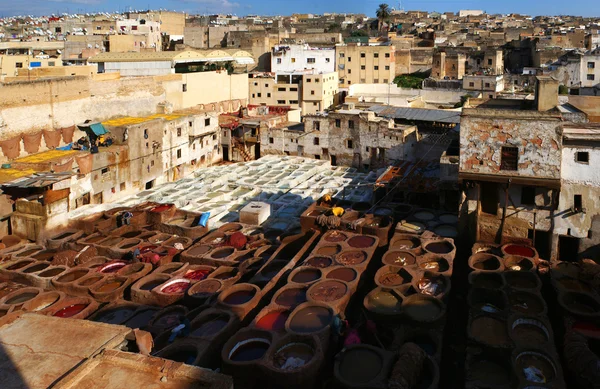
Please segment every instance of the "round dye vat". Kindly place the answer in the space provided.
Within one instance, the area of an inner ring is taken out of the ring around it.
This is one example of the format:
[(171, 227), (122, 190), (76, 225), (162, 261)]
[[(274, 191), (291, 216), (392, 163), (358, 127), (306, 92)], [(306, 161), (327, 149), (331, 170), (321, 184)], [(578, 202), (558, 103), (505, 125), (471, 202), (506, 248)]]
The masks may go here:
[(207, 297), (217, 292), (221, 287), (222, 283), (216, 280), (212, 279), (208, 279), (200, 282), (196, 284), (193, 288), (193, 293), (189, 292), (195, 297), (200, 298)]
[(131, 264), (124, 267), (122, 269), (118, 271), (120, 276), (129, 276), (140, 271), (144, 269), (144, 268), (143, 264), (139, 263), (134, 263), (136, 264)]
[(63, 268), (54, 268), (40, 273), (38, 276), (44, 278), (49, 278), (57, 276), (59, 274), (60, 274), (66, 270)]
[(224, 328), (227, 324), (229, 320), (226, 316), (218, 316), (220, 317), (215, 317), (203, 323), (191, 332), (189, 336), (198, 337), (205, 337), (212, 336), (216, 334)]
[(148, 245), (150, 246), (145, 246), (140, 248), (140, 254), (144, 254), (149, 252), (158, 248), (158, 246), (154, 245)]
[(222, 248), (224, 249), (217, 250), (214, 252), (213, 252), (211, 256), (214, 258), (220, 259), (223, 258), (227, 257), (233, 254), (236, 251), (232, 248)]
[(197, 352), (194, 350), (178, 350), (177, 352), (166, 355), (165, 358), (172, 360), (176, 362), (180, 362), (185, 364), (192, 365), (196, 359), (197, 357)]
[(141, 286), (140, 289), (143, 290), (151, 290), (158, 286), (162, 284), (166, 280), (161, 279), (157, 279), (146, 283)]
[(343, 281), (347, 282), (351, 282), (355, 280), (357, 277), (357, 271), (351, 268), (339, 268), (334, 270), (333, 270), (327, 274), (326, 278), (329, 279), (334, 279)]
[(290, 307), (294, 307), (303, 303), (307, 301), (306, 293), (306, 289), (302, 288), (288, 288), (290, 289), (285, 289), (279, 294), (275, 300), (276, 303), (282, 306)]
[(103, 293), (107, 293), (115, 291), (117, 289), (123, 285), (123, 282), (119, 281), (112, 281), (114, 282), (109, 282), (105, 284), (104, 284), (96, 290), (96, 292)]
[(89, 304), (74, 304), (69, 306), (68, 306), (61, 309), (54, 314), (55, 317), (67, 318), (72, 317), (80, 313), (89, 306), (87, 305)]
[(130, 231), (121, 235), (121, 237), (129, 239), (137, 236), (141, 234), (141, 231), (137, 230), (133, 230), (135, 231)]
[(403, 309), (407, 316), (416, 321), (422, 321), (429, 322), (438, 319), (443, 312), (443, 309), (440, 302), (433, 297), (427, 298), (421, 298), (421, 295), (413, 295), (407, 299), (403, 305)]
[(180, 270), (184, 265), (185, 264), (175, 263), (161, 269), (160, 273), (169, 274), (175, 273), (175, 272)]
[(123, 324), (130, 328), (142, 328), (146, 326), (150, 321), (156, 312), (156, 310), (152, 309), (148, 309), (138, 313), (127, 321), (127, 322)]
[(183, 280), (179, 279), (181, 280), (174, 280), (169, 282), (160, 290), (162, 293), (169, 294), (184, 294), (191, 285), (191, 283), (187, 280)]
[(435, 214), (431, 212), (427, 211), (418, 211), (413, 214), (413, 217), (420, 221), (425, 221), (425, 222), (433, 220), (435, 218)]
[(332, 245), (334, 246), (323, 246), (317, 249), (316, 253), (320, 255), (326, 255), (331, 256), (336, 254), (340, 252), (341, 250), (341, 246), (337, 245)]
[(312, 333), (317, 332), (327, 327), (331, 323), (333, 316), (330, 310), (321, 306), (307, 306), (294, 313), (290, 320), (289, 325), (290, 330), (299, 333)]
[(59, 294), (50, 292), (51, 293), (45, 294), (47, 295), (42, 296), (35, 301), (32, 306), (29, 306), (29, 310), (36, 312), (47, 308), (54, 304), (59, 300), (60, 296)]
[(232, 361), (239, 362), (244, 362), (253, 361), (262, 358), (270, 346), (270, 342), (268, 340), (260, 338), (256, 338), (254, 339), (249, 339), (238, 343), (234, 347), (230, 353), (229, 357)]
[(290, 313), (286, 311), (275, 311), (267, 314), (260, 318), (256, 323), (256, 327), (261, 329), (277, 331), (284, 330), (285, 326), (285, 323), (289, 317)]
[(414, 239), (403, 239), (395, 240), (392, 244), (393, 248), (410, 250), (416, 248), (420, 245), (420, 241), (416, 238)]
[(521, 318), (523, 319), (518, 319), (512, 324), (511, 335), (512, 339), (518, 344), (525, 343), (535, 344), (536, 345), (543, 344), (549, 341), (550, 335), (546, 325), (537, 320)]
[(375, 238), (368, 236), (354, 236), (348, 240), (348, 245), (355, 248), (367, 248), (372, 246), (375, 242)]
[(83, 286), (89, 286), (94, 284), (104, 278), (101, 276), (93, 276), (88, 278), (87, 278), (78, 283), (78, 285)]
[(344, 234), (338, 231), (330, 231), (323, 239), (324, 241), (331, 242), (339, 242), (343, 241), (347, 239), (347, 235)]
[(502, 365), (493, 361), (482, 357), (482, 358), (472, 363), (467, 372), (467, 379), (472, 382), (480, 382), (486, 387), (488, 386), (492, 387), (497, 385), (500, 386), (508, 386), (510, 382), (510, 371)]
[(175, 312), (171, 312), (164, 314), (157, 319), (154, 323), (155, 326), (165, 328), (172, 328), (182, 323), (180, 317), (185, 315), (184, 311)]
[(188, 271), (183, 277), (190, 280), (197, 281), (203, 280), (208, 276), (209, 272), (209, 270), (191, 270), (193, 271)]
[(308, 294), (314, 301), (330, 302), (339, 300), (347, 294), (348, 289), (346, 285), (342, 282), (338, 280), (326, 280), (318, 282), (309, 289)]
[(325, 268), (330, 266), (333, 262), (331, 258), (327, 257), (313, 257), (306, 260), (305, 264), (306, 266), (310, 266), (318, 268)]
[(413, 278), (408, 272), (403, 269), (397, 270), (399, 269), (391, 269), (386, 272), (384, 270), (378, 280), (380, 284), (389, 287), (399, 286), (409, 282)]
[(545, 309), (545, 304), (543, 300), (537, 295), (532, 293), (524, 292), (514, 292), (509, 294), (509, 301), (510, 307), (513, 311), (525, 314), (534, 315), (543, 313)]
[(11, 305), (20, 304), (30, 300), (36, 297), (39, 294), (36, 292), (25, 292), (23, 293), (18, 294), (4, 302), (6, 303), (4, 304)]
[(235, 269), (233, 270), (225, 271), (220, 273), (214, 274), (213, 273), (213, 278), (217, 279), (224, 280), (234, 277), (237, 275), (237, 271)]
[(425, 250), (437, 254), (448, 254), (454, 250), (454, 249), (453, 245), (449, 242), (445, 241), (438, 241), (436, 242), (432, 242), (425, 245)]
[(473, 320), (470, 327), (470, 333), (473, 338), (488, 345), (497, 346), (501, 346), (506, 344), (509, 342), (509, 338), (505, 321), (492, 317), (482, 316)]
[(304, 343), (290, 343), (280, 348), (275, 354), (273, 359), (275, 367), (285, 370), (289, 370), (296, 369), (295, 365), (291, 363), (287, 361), (296, 361), (300, 360), (304, 362), (303, 366), (309, 363), (312, 359), (314, 355), (314, 351), (312, 347)]
[(492, 273), (481, 273), (472, 278), (472, 287), (485, 288), (489, 289), (493, 289), (502, 288), (503, 284), (502, 276), (500, 274)]
[(451, 225), (441, 225), (436, 227), (435, 227), (433, 231), (436, 235), (443, 237), (450, 238), (454, 238), (458, 236), (458, 230), (455, 226)]
[(506, 254), (513, 255), (521, 256), (525, 257), (532, 258), (535, 256), (535, 251), (530, 247), (522, 245), (517, 245), (511, 244), (504, 247), (504, 251)]
[(348, 266), (357, 265), (362, 263), (368, 258), (365, 252), (354, 250), (356, 251), (345, 251), (341, 253), (336, 257), (336, 261), (340, 264)]
[(131, 317), (135, 311), (135, 308), (131, 307), (126, 307), (122, 308), (116, 308), (103, 312), (97, 317), (93, 321), (100, 322), (110, 324), (119, 324), (125, 321)]
[(384, 264), (395, 266), (402, 266), (413, 265), (416, 261), (416, 257), (412, 254), (408, 252), (402, 251), (392, 251), (385, 254), (382, 260)]
[(397, 295), (390, 291), (384, 290), (378, 290), (368, 295), (368, 302), (371, 306), (377, 310), (392, 312), (399, 312), (401, 309), (402, 300), (400, 296)]
[(150, 209), (150, 212), (156, 213), (160, 213), (168, 210), (172, 208), (174, 206), (171, 204), (162, 204), (164, 205), (159, 205)]
[(391, 216), (395, 213), (394, 212), (391, 208), (385, 207), (377, 207), (373, 212), (374, 215), (377, 216)]
[(453, 214), (444, 214), (440, 215), (438, 219), (439, 219), (441, 223), (448, 224), (454, 224), (458, 223), (458, 216)]
[(303, 269), (299, 271), (293, 276), (291, 281), (299, 283), (308, 283), (316, 280), (320, 278), (321, 276), (321, 271), (317, 269), (313, 269), (307, 268), (309, 269)]
[(32, 258), (34, 258), (41, 261), (49, 261), (53, 258), (56, 253), (54, 252), (49, 252), (45, 251), (40, 253), (39, 253), (32, 256)]
[(248, 290), (239, 290), (232, 293), (226, 296), (223, 301), (227, 304), (232, 305), (239, 305), (244, 304), (250, 301), (256, 295), (256, 290), (252, 289)]
[(422, 262), (418, 265), (421, 269), (435, 272), (443, 272), (441, 273), (448, 271), (450, 268), (448, 261), (443, 258), (437, 258)]
[(126, 266), (126, 262), (113, 262), (115, 263), (110, 263), (101, 267), (100, 267), (98, 271), (102, 273), (114, 273)]
[(358, 347), (345, 351), (339, 361), (339, 373), (344, 380), (353, 383), (365, 384), (375, 379), (381, 371), (383, 366), (383, 359), (379, 354), (367, 348)]
[[(536, 351), (521, 352), (517, 357), (515, 363), (516, 371), (523, 376), (526, 368), (533, 367), (540, 371), (547, 383), (555, 378), (557, 373), (555, 364), (550, 358)], [(529, 382), (535, 382), (535, 381), (528, 379), (525, 377)]]
[(17, 270), (22, 268), (33, 263), (35, 261), (30, 260), (28, 261), (20, 261), (8, 267), (7, 270)]
[(535, 274), (525, 272), (509, 271), (504, 273), (505, 280), (508, 285), (514, 288), (525, 289), (534, 289), (538, 287), (538, 279)]

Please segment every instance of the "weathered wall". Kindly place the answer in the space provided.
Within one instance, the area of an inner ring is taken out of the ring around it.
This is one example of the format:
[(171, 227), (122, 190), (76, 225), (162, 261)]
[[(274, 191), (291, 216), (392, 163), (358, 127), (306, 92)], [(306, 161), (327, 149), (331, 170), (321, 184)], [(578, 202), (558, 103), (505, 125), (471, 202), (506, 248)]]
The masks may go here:
[[(479, 108), (475, 109), (464, 108), (461, 123), (460, 160), (460, 172), (514, 176), (560, 179), (562, 132), (560, 117), (554, 114), (540, 113), (532, 111), (514, 111)], [(519, 151), (518, 171), (500, 170), (502, 146), (518, 147)]]
[(408, 107), (413, 99), (417, 96), (421, 97), (426, 102), (434, 104), (438, 103), (443, 104), (456, 103), (461, 101), (461, 97), (467, 94), (467, 91), (455, 90), (423, 89), (416, 89), (400, 88), (395, 85), (375, 84), (356, 84), (349, 87), (348, 96), (364, 98), (365, 102), (375, 102), (387, 104), (389, 99), (390, 105)]

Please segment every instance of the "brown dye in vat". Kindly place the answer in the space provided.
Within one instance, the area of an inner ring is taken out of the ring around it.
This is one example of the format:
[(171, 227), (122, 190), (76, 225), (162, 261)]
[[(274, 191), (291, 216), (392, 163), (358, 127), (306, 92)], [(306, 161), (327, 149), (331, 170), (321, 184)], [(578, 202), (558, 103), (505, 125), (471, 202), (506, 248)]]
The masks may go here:
[(493, 257), (489, 257), (475, 263), (473, 265), (474, 268), (480, 270), (496, 270), (500, 268), (500, 263), (497, 259)]
[(406, 239), (401, 239), (394, 242), (393, 245), (394, 248), (403, 249), (413, 249), (419, 246), (420, 243), (416, 240)]
[(280, 305), (288, 307), (294, 307), (303, 303), (307, 301), (306, 293), (306, 289), (302, 288), (289, 288), (291, 289), (286, 289), (279, 294), (276, 299), (275, 302)]
[(302, 343), (291, 343), (280, 348), (275, 354), (273, 358), (275, 367), (282, 369), (292, 369), (295, 367), (288, 367), (284, 368), (286, 365), (286, 363), (290, 358), (294, 358), (296, 360), (302, 360), (304, 363), (304, 365), (308, 364), (313, 357), (314, 356), (314, 352), (313, 348), (306, 344)]
[(473, 287), (493, 289), (501, 288), (503, 284), (500, 274), (480, 274), (474, 277), (473, 283)]
[(291, 330), (298, 333), (311, 333), (320, 331), (330, 324), (332, 317), (330, 310), (324, 307), (318, 306), (308, 306), (295, 313), (292, 318), (289, 325)]
[(434, 302), (426, 300), (418, 300), (404, 306), (404, 310), (407, 315), (412, 318), (419, 321), (430, 321), (438, 318), (442, 311), (442, 308)]
[(512, 329), (511, 334), (514, 340), (518, 343), (528, 343), (538, 345), (546, 343), (549, 339), (546, 333), (543, 329), (536, 325), (532, 324), (523, 323), (517, 325)]
[(44, 263), (43, 264), (39, 264), (32, 266), (28, 268), (23, 271), (25, 273), (34, 273), (45, 269), (50, 266), (48, 265), (50, 264)]
[(449, 242), (445, 241), (440, 241), (438, 242), (434, 242), (430, 243), (425, 246), (425, 249), (433, 253), (440, 254), (447, 254), (453, 251), (454, 247)]
[(315, 269), (303, 269), (295, 274), (292, 278), (293, 283), (294, 282), (301, 283), (306, 283), (314, 281), (320, 278), (321, 277), (321, 273), (319, 270)]
[(61, 268), (55, 268), (43, 272), (39, 274), (39, 277), (45, 278), (54, 277), (61, 273), (65, 271), (65, 269)]
[(348, 268), (340, 268), (338, 269), (332, 270), (331, 272), (327, 274), (326, 278), (331, 279), (335, 279), (350, 282), (354, 281), (357, 277), (357, 273), (354, 269)]
[(15, 257), (27, 257), (36, 252), (40, 251), (41, 250), (37, 248), (35, 249), (30, 249), (21, 253), (15, 254)]
[(199, 283), (194, 287), (194, 291), (193, 296), (196, 297), (203, 297), (211, 295), (217, 291), (221, 287), (221, 283), (215, 280), (208, 279)]
[(351, 266), (353, 265), (357, 265), (362, 263), (366, 260), (367, 256), (364, 252), (360, 251), (346, 251), (339, 254), (336, 258), (337, 262), (343, 265)]
[(218, 250), (212, 253), (211, 257), (219, 259), (227, 257), (234, 253), (235, 250), (232, 248), (223, 248), (225, 249)]
[(593, 289), (588, 285), (578, 280), (569, 278), (562, 278), (564, 279), (559, 279), (558, 282), (562, 287), (571, 291), (584, 292), (593, 293)]
[(71, 282), (76, 280), (88, 274), (88, 270), (79, 270), (77, 271), (72, 271), (62, 276), (57, 279), (58, 282)]
[(347, 239), (346, 235), (338, 231), (332, 231), (326, 235), (323, 239), (324, 240), (328, 242), (339, 242), (343, 241)]
[(522, 313), (531, 314), (541, 314), (544, 310), (544, 304), (538, 296), (534, 294), (523, 292), (518, 292), (509, 294), (509, 302), (510, 308), (514, 311)]
[(342, 282), (335, 280), (330, 280), (326, 281), (322, 281), (315, 285), (310, 291), (310, 297), (317, 301), (330, 302), (338, 300), (342, 298), (346, 295), (347, 291), (347, 287)]
[(370, 382), (378, 376), (381, 371), (383, 365), (383, 361), (380, 355), (369, 349), (357, 348), (345, 352), (339, 364), (339, 371), (342, 378), (349, 382), (363, 384)]
[(524, 289), (533, 289), (537, 287), (537, 284), (535, 275), (529, 273), (515, 272), (508, 272), (504, 273), (507, 284), (512, 287)]
[(354, 236), (348, 240), (348, 245), (355, 248), (366, 248), (371, 247), (375, 243), (375, 239), (371, 237), (367, 236)]
[(94, 276), (81, 281), (81, 282), (77, 283), (81, 286), (89, 286), (94, 284), (103, 278), (102, 276)]
[(510, 374), (508, 370), (502, 366), (494, 362), (484, 359), (482, 359), (472, 364), (467, 371), (467, 382), (478, 382), (483, 384), (493, 386), (498, 385), (507, 386), (510, 382)]
[(200, 245), (202, 246), (195, 247), (189, 250), (188, 253), (189, 255), (194, 256), (198, 256), (203, 255), (210, 251), (211, 247), (207, 245)]
[(133, 230), (135, 231), (132, 231), (122, 234), (121, 237), (129, 239), (137, 236), (142, 232), (138, 230)]
[(45, 251), (40, 253), (39, 253), (32, 256), (32, 258), (34, 258), (40, 261), (49, 261), (53, 258), (56, 253), (54, 252), (49, 252)]
[(189, 336), (198, 337), (207, 337), (212, 336), (224, 329), (228, 322), (228, 318), (225, 316), (220, 316), (218, 317), (214, 317), (207, 321), (203, 323), (191, 332)]
[(89, 237), (84, 240), (83, 242), (91, 244), (91, 243), (95, 243), (106, 238), (106, 237), (101, 235), (99, 236)]
[(334, 255), (340, 252), (342, 248), (338, 245), (333, 245), (335, 246), (323, 246), (318, 249), (316, 253), (320, 255), (330, 255), (328, 256)]
[(333, 262), (331, 258), (327, 257), (313, 257), (309, 259), (308, 259), (305, 264), (306, 266), (310, 266), (318, 268), (325, 268), (330, 266)]
[(253, 288), (252, 290), (240, 290), (227, 295), (223, 301), (227, 304), (232, 305), (239, 305), (244, 304), (250, 301), (255, 296), (256, 292)]
[(103, 285), (99, 288), (98, 287), (97, 292), (102, 293), (106, 293), (111, 292), (121, 287), (122, 283), (123, 282), (113, 281), (115, 282), (110, 282)]
[(383, 263), (390, 265), (397, 266), (402, 266), (413, 265), (416, 261), (416, 257), (410, 253), (402, 251), (393, 251), (386, 254), (383, 259)]
[(525, 376), (524, 369), (532, 366), (536, 368), (541, 371), (547, 382), (553, 380), (556, 376), (556, 371), (554, 366), (550, 359), (546, 357), (541, 354), (534, 352), (526, 352), (520, 354), (517, 358), (515, 363), (517, 372), (522, 376)]
[(141, 328), (146, 326), (150, 321), (156, 312), (157, 310), (149, 309), (140, 312), (127, 321), (124, 325), (130, 328)]
[(230, 270), (232, 271), (228, 271), (220, 273), (219, 273), (213, 276), (213, 278), (223, 280), (231, 278), (236, 276), (237, 275), (237, 271), (235, 270)]
[(244, 362), (256, 360), (262, 358), (270, 346), (270, 342), (264, 339), (254, 339), (252, 340), (238, 343), (234, 348), (229, 357), (232, 361), (239, 362)]
[(108, 246), (106, 247), (115, 246), (123, 240), (123, 238), (119, 237), (115, 237), (111, 238), (108, 238), (102, 242), (102, 246)]
[(426, 262), (423, 262), (419, 264), (420, 269), (436, 272), (444, 272), (448, 271), (450, 267), (449, 266), (448, 261), (442, 258), (437, 259)]
[(409, 282), (412, 280), (412, 276), (405, 269), (401, 269), (395, 272), (394, 271), (385, 273), (380, 277), (379, 282), (384, 285), (389, 286), (398, 286)]
[(48, 294), (42, 297), (35, 302), (35, 306), (30, 307), (31, 311), (40, 311), (49, 307), (54, 304), (59, 300), (60, 296), (57, 294), (52, 293), (54, 294)]
[(38, 295), (38, 293), (30, 292), (25, 292), (27, 293), (22, 293), (15, 296), (6, 301), (5, 304), (9, 305), (20, 304), (30, 300)]
[(135, 311), (135, 308), (117, 308), (107, 311), (103, 312), (100, 316), (94, 319), (94, 321), (99, 322), (110, 324), (119, 324), (123, 322), (132, 316)]
[(35, 261), (29, 260), (31, 261), (21, 261), (14, 264), (8, 267), (7, 270), (17, 270), (22, 268), (33, 263)]
[(505, 345), (510, 342), (508, 335), (506, 323), (503, 321), (492, 317), (482, 316), (472, 320), (470, 331), (471, 335), (474, 339), (493, 346), (498, 346)]

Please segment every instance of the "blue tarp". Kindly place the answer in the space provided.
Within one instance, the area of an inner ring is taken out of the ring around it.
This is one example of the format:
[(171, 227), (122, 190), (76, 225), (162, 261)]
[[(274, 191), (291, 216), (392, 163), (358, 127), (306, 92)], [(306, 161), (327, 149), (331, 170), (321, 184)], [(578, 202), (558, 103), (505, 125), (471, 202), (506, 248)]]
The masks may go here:
[(101, 123), (95, 123), (90, 125), (91, 130), (95, 133), (94, 134), (98, 136), (108, 133), (108, 132)]
[(57, 147), (56, 150), (61, 150), (65, 151), (72, 150), (72, 143), (70, 143), (66, 145), (61, 147)]

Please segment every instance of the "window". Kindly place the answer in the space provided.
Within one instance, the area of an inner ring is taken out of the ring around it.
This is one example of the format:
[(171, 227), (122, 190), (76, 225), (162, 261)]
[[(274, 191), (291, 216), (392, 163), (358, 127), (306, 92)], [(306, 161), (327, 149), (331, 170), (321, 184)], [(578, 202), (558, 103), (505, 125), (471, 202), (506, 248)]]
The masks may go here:
[(311, 95), (315, 95), (315, 91), (313, 90), (311, 90)]
[(379, 70), (379, 66), (374, 66), (374, 70)]
[(320, 143), (319, 139), (320, 138), (316, 137), (314, 138), (313, 139), (313, 145), (319, 145)]
[(366, 146), (365, 150), (367, 151), (365, 152), (369, 152), (370, 149), (369, 146)]
[(366, 80), (365, 79), (361, 79), (360, 82), (360, 83), (364, 83), (362, 84), (366, 83)]
[(126, 184), (127, 183), (123, 182), (121, 183), (120, 184), (120, 191), (125, 191), (126, 189)]
[(313, 124), (313, 130), (318, 131), (320, 130), (320, 122), (316, 121), (314, 121)]
[(516, 147), (503, 146), (501, 150), (501, 163), (500, 170), (511, 170), (515, 171), (518, 170), (518, 148)]
[(255, 98), (255, 94), (253, 92), (252, 97), (253, 98)]
[(132, 30), (138, 30), (138, 26), (133, 25), (132, 28)]
[(490, 83), (485, 83), (485, 87), (489, 87), (488, 88), (490, 87)]
[(212, 140), (216, 140), (217, 137), (216, 134), (213, 134), (212, 136)]
[(277, 100), (277, 104), (285, 104), (285, 100)]
[(187, 84), (183, 84), (182, 86), (182, 90), (183, 92), (187, 92)]
[(148, 139), (148, 130), (146, 129), (144, 129), (144, 139)]
[(593, 74), (588, 74), (587, 76), (587, 80), (590, 81), (591, 81), (595, 80), (595, 75)]
[(350, 85), (351, 83), (350, 79), (349, 81), (348, 79), (347, 84)]
[(366, 66), (365, 65), (361, 65), (361, 70), (365, 70), (366, 68)]
[(307, 58), (307, 63), (316, 63), (316, 59), (314, 58)]
[(260, 98), (261, 97), (261, 93), (257, 93), (257, 97)]
[(307, 83), (310, 83), (311, 81), (310, 77), (309, 79), (308, 77), (306, 80)]
[(575, 158), (576, 162), (586, 164), (590, 163), (589, 162), (589, 153), (587, 152), (578, 152), (575, 154)]
[(254, 82), (254, 86), (258, 86), (258, 83), (256, 82)]
[(265, 83), (265, 85), (264, 83), (266, 89), (267, 87), (268, 89), (269, 85)]
[(385, 70), (390, 70), (390, 66), (385, 66)]
[(379, 58), (379, 53), (374, 53), (374, 58)]
[(55, 62), (54, 61), (50, 62), (49, 60), (48, 65), (49, 66), (55, 66)]
[(181, 149), (178, 149), (177, 152), (177, 158), (181, 158), (182, 153), (181, 155)]
[(351, 57), (348, 57), (348, 62), (351, 62)]
[(319, 83), (320, 81), (317, 77), (315, 80), (315, 83)]
[(373, 82), (375, 83), (379, 83), (379, 79), (374, 79)]
[(590, 69), (594, 69), (595, 67), (595, 62), (588, 62), (587, 64), (587, 68)]
[(469, 87), (474, 87), (474, 82), (469, 82)]
[(280, 91), (286, 91), (286, 88), (278, 88), (278, 91), (282, 92)]
[(325, 62), (328, 63), (330, 63), (330, 58), (325, 58)]
[(349, 139), (345, 142), (347, 143), (347, 148), (349, 149), (353, 149), (353, 141)]
[(178, 137), (181, 136), (182, 130), (181, 132), (181, 128), (177, 128), (177, 135)]
[(298, 101), (296, 100), (291, 100), (290, 99), (289, 104), (298, 104)]
[(348, 74), (351, 74), (352, 73), (351, 69), (348, 69)]
[(154, 160), (151, 160), (151, 164), (150, 164), (152, 168), (154, 165)]
[(536, 194), (535, 187), (533, 187), (523, 186), (521, 192), (521, 204), (526, 205), (535, 205), (535, 200)]
[(273, 137), (269, 137), (269, 143), (272, 144), (274, 143), (274, 138)]
[(190, 128), (191, 127), (193, 126), (193, 122), (191, 121), (188, 122)]
[(103, 174), (103, 175), (108, 173), (109, 172), (109, 168), (107, 167), (101, 169), (101, 174)]
[(299, 90), (296, 88), (291, 87), (289, 90), (290, 91), (296, 92)]
[(296, 59), (295, 58), (291, 58), (291, 62), (294, 63), (296, 62)]
[(354, 122), (353, 120), (349, 120), (348, 125), (350, 129), (354, 129)]
[(271, 93), (267, 93), (267, 97), (270, 98), (271, 97)]
[(23, 68), (23, 63), (21, 62), (16, 62), (15, 65), (16, 68)]
[(319, 155), (315, 155), (314, 158), (318, 160), (322, 159), (321, 158), (321, 156)]
[(580, 194), (575, 194), (574, 197), (573, 206), (574, 210), (578, 212), (582, 211), (583, 207), (582, 202), (582, 195)]
[(491, 59), (492, 58), (488, 59), (488, 64), (490, 67), (493, 63), (493, 60)]
[(388, 83), (388, 79), (384, 79), (383, 82), (383, 83), (387, 84)]
[(385, 53), (385, 58), (390, 58), (390, 53)]
[(282, 59), (281, 58), (277, 58), (277, 64), (281, 64), (282, 63)]
[(365, 58), (366, 57), (366, 53), (363, 52), (360, 54), (361, 58)]
[(343, 53), (341, 53), (339, 54), (340, 58), (344, 58), (345, 56), (345, 54)]
[(341, 126), (341, 119), (335, 119), (335, 126), (336, 128), (340, 128)]

